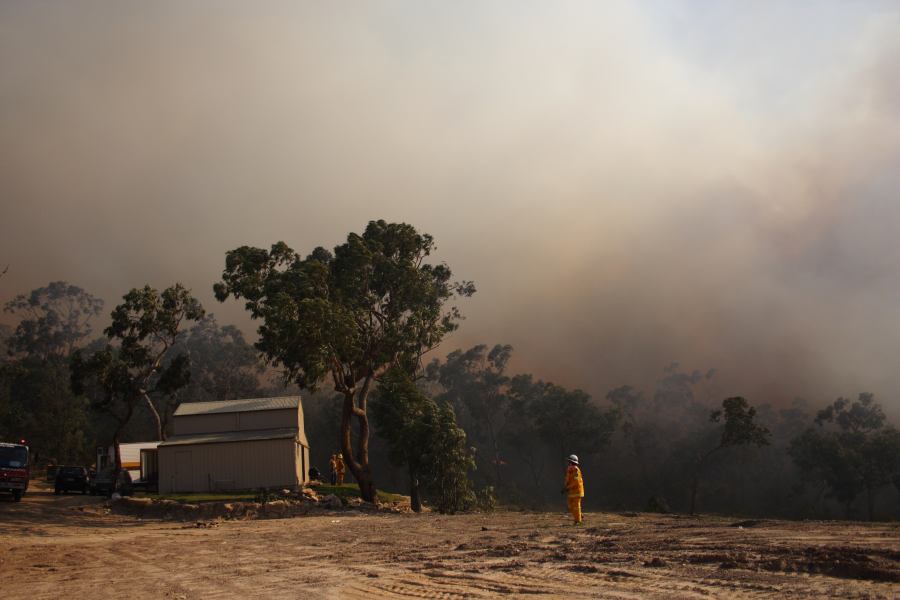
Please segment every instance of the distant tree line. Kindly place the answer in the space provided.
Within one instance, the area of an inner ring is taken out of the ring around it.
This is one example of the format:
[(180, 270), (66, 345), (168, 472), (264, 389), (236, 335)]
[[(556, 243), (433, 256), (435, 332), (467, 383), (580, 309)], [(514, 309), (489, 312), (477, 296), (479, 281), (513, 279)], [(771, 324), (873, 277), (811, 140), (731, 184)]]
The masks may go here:
[(900, 435), (870, 394), (861, 394), (857, 400), (840, 399), (818, 412), (801, 399), (781, 409), (764, 402), (753, 407), (744, 397), (717, 398), (714, 370), (684, 372), (676, 363), (666, 367), (650, 394), (629, 386), (614, 388), (600, 401), (579, 390), (572, 390), (522, 374), (507, 373), (512, 347), (479, 345), (427, 365), (423, 385), (435, 398), (450, 402), (475, 451), (475, 487), (492, 486), (500, 501), (540, 509), (554, 504), (565, 456), (574, 452), (581, 456), (587, 489), (587, 506), (597, 508), (689, 512), (700, 511), (794, 518), (897, 518), (900, 514)]
[(110, 324), (97, 335), (104, 302), (81, 288), (60, 280), (16, 297), (3, 308), (19, 319), (17, 326), (0, 331), (0, 440), (27, 439), (36, 462), (91, 464), (96, 446), (118, 441), (142, 441), (164, 437), (176, 405), (185, 399), (198, 401), (270, 395), (273, 391), (264, 381), (265, 368), (253, 347), (234, 326), (219, 326), (213, 315), (207, 315), (183, 287), (176, 285), (159, 293), (149, 287), (129, 291), (110, 316)]
[(769, 515), (796, 518), (900, 518), (900, 435), (870, 393), (853, 400), (841, 398), (818, 411), (800, 399), (788, 407), (717, 395), (715, 371), (683, 371), (677, 363), (667, 367), (649, 391), (623, 384), (600, 398), (523, 373), (510, 373), (511, 345), (479, 345), (424, 362), (463, 317), (453, 302), (474, 294), (473, 282), (453, 282), (448, 265), (428, 263), (435, 241), (407, 224), (374, 221), (331, 251), (319, 247), (304, 256), (280, 241), (267, 250), (243, 246), (227, 253), (222, 279), (214, 288), (219, 301), (238, 297), (260, 325), (258, 341), (251, 346), (234, 326), (221, 326), (180, 283), (159, 291), (149, 286), (128, 291), (104, 323), (102, 300), (67, 282), (54, 282), (13, 299), (4, 308), (18, 320), (14, 328), (0, 329), (0, 439), (28, 439), (37, 463), (91, 463), (97, 444), (166, 438), (174, 411), (181, 402), (278, 395), (302, 389), (312, 464), (324, 468), (331, 453), (342, 452), (365, 500), (374, 499), (376, 473), (381, 487), (409, 490), (415, 506), (427, 501), (446, 513), (495, 502), (540, 509), (557, 504), (564, 457), (577, 452), (584, 470), (588, 508)]

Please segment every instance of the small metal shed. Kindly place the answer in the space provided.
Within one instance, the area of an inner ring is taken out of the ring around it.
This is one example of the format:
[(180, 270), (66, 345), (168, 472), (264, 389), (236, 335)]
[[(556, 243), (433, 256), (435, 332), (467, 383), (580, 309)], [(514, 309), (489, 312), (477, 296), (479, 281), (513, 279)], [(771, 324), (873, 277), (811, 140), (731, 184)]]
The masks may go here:
[(184, 403), (175, 410), (173, 421), (174, 434), (159, 446), (159, 493), (225, 491), (298, 486), (308, 479), (309, 447), (305, 432), (301, 400), (299, 396)]

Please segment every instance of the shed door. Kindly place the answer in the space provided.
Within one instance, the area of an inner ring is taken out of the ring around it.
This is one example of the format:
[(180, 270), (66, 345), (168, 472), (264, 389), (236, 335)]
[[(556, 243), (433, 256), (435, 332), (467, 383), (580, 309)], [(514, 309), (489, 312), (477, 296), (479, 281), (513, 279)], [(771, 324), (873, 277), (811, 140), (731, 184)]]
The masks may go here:
[(193, 491), (192, 451), (179, 451), (175, 453), (175, 474), (174, 491), (181, 492), (188, 492)]

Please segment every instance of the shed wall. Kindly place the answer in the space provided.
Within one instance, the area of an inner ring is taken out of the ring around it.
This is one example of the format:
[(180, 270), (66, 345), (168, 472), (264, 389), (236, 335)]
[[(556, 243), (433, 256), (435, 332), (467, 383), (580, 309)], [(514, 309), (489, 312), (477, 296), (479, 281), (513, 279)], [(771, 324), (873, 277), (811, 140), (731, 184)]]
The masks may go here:
[(238, 430), (246, 430), (269, 429), (287, 427), (298, 427), (298, 409), (279, 410), (271, 410), (247, 412), (238, 413)]
[(173, 419), (173, 433), (176, 435), (182, 435), (228, 431), (233, 431), (237, 430), (237, 415), (240, 413), (223, 413), (221, 414), (191, 415), (180, 416), (176, 415)]
[(292, 439), (270, 440), (172, 446), (159, 447), (159, 493), (186, 492), (202, 492), (295, 486), (306, 478), (298, 477), (301, 459), (299, 454), (301, 447)]
[(184, 435), (232, 431), (239, 431), (280, 428), (287, 427), (302, 427), (302, 413), (298, 408), (279, 410), (267, 410), (229, 413), (188, 415), (176, 415), (173, 420), (174, 435)]

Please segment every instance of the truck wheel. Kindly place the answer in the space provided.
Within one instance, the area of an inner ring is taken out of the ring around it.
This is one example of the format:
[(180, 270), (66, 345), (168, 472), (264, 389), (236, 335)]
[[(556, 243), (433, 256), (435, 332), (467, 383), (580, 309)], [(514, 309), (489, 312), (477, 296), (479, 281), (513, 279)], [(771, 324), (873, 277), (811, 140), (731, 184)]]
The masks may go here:
[(22, 493), (22, 492), (18, 490), (14, 490), (13, 493), (13, 498), (14, 502), (18, 502), (21, 501)]

